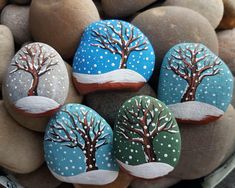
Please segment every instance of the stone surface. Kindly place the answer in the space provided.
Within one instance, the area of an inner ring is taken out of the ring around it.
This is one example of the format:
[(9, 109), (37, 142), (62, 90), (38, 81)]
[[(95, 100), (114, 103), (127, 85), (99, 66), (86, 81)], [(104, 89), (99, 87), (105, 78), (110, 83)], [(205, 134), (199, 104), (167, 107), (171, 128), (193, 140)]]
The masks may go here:
[[(129, 185), (133, 178), (130, 176), (120, 171), (119, 174), (118, 178), (112, 183), (111, 183), (107, 185), (99, 186), (99, 188), (128, 188)], [(95, 185), (81, 185), (75, 184), (74, 187), (77, 188), (97, 188), (97, 186)]]
[(127, 173), (137, 178), (150, 179), (158, 178), (166, 175), (174, 169), (179, 159), (181, 147), (181, 140), (178, 126), (176, 121), (172, 114), (164, 103), (155, 98), (147, 96), (137, 96), (128, 100), (123, 104), (118, 113), (114, 128), (114, 154), (117, 161), (121, 167)]
[(54, 177), (50, 172), (46, 165), (47, 164), (45, 164), (40, 167), (40, 168), (33, 172), (28, 174), (15, 174), (14, 176), (19, 183), (24, 187), (29, 188), (54, 188), (59, 186), (62, 182), (61, 182)]
[(190, 0), (184, 1), (186, 0), (166, 0), (166, 2), (162, 5), (165, 6), (179, 6), (192, 9), (193, 10), (199, 13), (208, 19), (208, 20), (215, 29), (219, 24), (222, 19), (224, 11), (224, 9), (223, 0), (209, 0), (205, 2), (204, 0), (197, 0), (199, 1)]
[(181, 43), (174, 46), (167, 52), (163, 61), (160, 74), (158, 89), (158, 99), (165, 103), (173, 113), (178, 122), (185, 123), (199, 124), (199, 125), (208, 123), (216, 120), (222, 116), (231, 102), (233, 94), (233, 76), (226, 64), (216, 55), (205, 46), (198, 43)]
[(158, 0), (134, 0), (136, 1), (130, 0), (129, 1), (123, 0), (102, 0), (102, 6), (105, 13), (108, 17), (117, 18), (126, 17), (132, 14), (133, 14), (139, 10), (142, 9), (147, 6), (156, 1)]
[(97, 10), (92, 0), (60, 0), (56, 1), (52, 0), (33, 0), (31, 4), (30, 11), (30, 28), (33, 38), (37, 41), (45, 42), (53, 47), (61, 54), (63, 58), (67, 59), (73, 57), (83, 31), (85, 27), (91, 23), (99, 20), (99, 15)]
[(174, 185), (180, 181), (182, 179), (177, 178), (173, 178), (168, 176), (165, 176), (165, 177), (157, 179), (157, 180), (148, 181), (146, 180), (134, 180), (131, 184), (131, 188), (138, 188), (142, 187), (147, 188), (167, 188)]
[(67, 70), (69, 78), (69, 91), (67, 97), (65, 101), (65, 104), (70, 103), (82, 103), (83, 99), (83, 96), (78, 93), (73, 84), (72, 77), (72, 68), (69, 64), (65, 62), (65, 63)]
[(44, 139), (44, 149), (46, 161), (49, 168), (55, 177), (64, 182), (80, 184), (103, 185), (113, 182), (117, 177), (119, 168), (113, 156), (113, 136), (112, 129), (102, 117), (93, 110), (83, 105), (75, 104), (67, 104), (61, 108), (49, 122), (46, 131)]
[(207, 175), (217, 168), (219, 166), (234, 152), (235, 144), (235, 128), (234, 124), (235, 118), (235, 112), (234, 108), (230, 105), (226, 113), (218, 120), (207, 125), (198, 126), (190, 125), (184, 125), (180, 124), (179, 126), (181, 134), (182, 144), (181, 156), (179, 162), (177, 166), (173, 172), (168, 175), (179, 178), (184, 179), (196, 179)]
[(1, 14), (1, 23), (7, 26), (11, 30), (14, 37), (15, 42), (19, 44), (22, 44), (31, 40), (31, 36), (29, 30), (29, 6), (7, 5), (3, 10)]
[(217, 39), (216, 34), (213, 28), (206, 18), (202, 16), (198, 13), (190, 9), (181, 7), (166, 6), (164, 7), (159, 7), (148, 10), (141, 13), (135, 17), (132, 23), (140, 29), (149, 39), (154, 47), (156, 56), (155, 70), (150, 82), (153, 87), (157, 89), (157, 85), (160, 66), (163, 59), (168, 50), (173, 46), (179, 43), (186, 42), (195, 42), (204, 44), (216, 54), (218, 54), (218, 43)]
[(102, 21), (96, 22), (88, 26), (85, 30), (82, 37), (81, 42), (76, 52), (73, 63), (73, 76), (74, 84), (80, 94), (86, 94), (97, 91), (104, 90), (129, 90), (137, 91), (147, 82), (152, 75), (155, 61), (155, 56), (153, 48), (146, 36), (137, 28), (130, 24), (130, 23), (118, 20), (106, 20)]
[(235, 29), (231, 29), (233, 30), (226, 30), (218, 32), (217, 35), (219, 43), (219, 55), (225, 62), (231, 70), (234, 75), (235, 75)]
[(3, 100), (0, 103), (0, 117), (1, 121), (0, 128), (0, 144), (1, 142), (0, 149), (0, 166), (17, 173), (29, 173), (35, 170), (40, 167), (44, 160), (43, 155), (43, 147), (42, 140), (43, 140), (42, 136), (37, 133), (28, 130), (18, 125), (9, 115), (5, 109), (3, 105)]
[(0, 25), (0, 42), (1, 40), (0, 47), (0, 57), (1, 61), (0, 66), (0, 89), (1, 91), (3, 79), (5, 72), (7, 68), (11, 62), (11, 60), (14, 55), (15, 50), (14, 47), (14, 40), (11, 32), (8, 27), (4, 26), (5, 25)]
[(224, 15), (222, 21), (220, 23), (219, 28), (222, 29), (231, 29), (235, 27), (235, 1), (231, 0), (223, 0), (224, 6)]
[(117, 116), (119, 109), (125, 101), (135, 96), (142, 95), (146, 95), (154, 97), (156, 97), (156, 95), (153, 89), (147, 84), (137, 92), (123, 91), (105, 91), (89, 94), (85, 96), (85, 98), (84, 103), (90, 107), (98, 112), (101, 116), (105, 118), (108, 123), (113, 127), (114, 125), (115, 120)]
[[(234, 108), (235, 106), (235, 83), (234, 81), (233, 94), (233, 98), (231, 103), (233, 106)], [(235, 78), (234, 79), (235, 81)]]
[[(11, 63), (6, 72), (3, 88), (3, 97), (7, 108), (11, 115), (21, 124), (33, 130), (41, 131), (44, 130), (45, 124), (49, 117), (53, 115), (64, 103), (67, 97), (69, 84), (69, 80), (66, 67), (61, 57), (54, 49), (47, 45), (42, 43), (30, 43), (19, 50), (11, 61)], [(26, 115), (30, 118), (35, 117), (35, 120), (28, 122), (29, 119), (25, 118)], [(34, 125), (37, 123), (42, 126)], [(29, 122), (31, 126), (27, 126)], [(28, 123), (24, 124), (26, 120)]]
[(5, 0), (0, 0), (0, 12), (6, 4), (8, 2)]

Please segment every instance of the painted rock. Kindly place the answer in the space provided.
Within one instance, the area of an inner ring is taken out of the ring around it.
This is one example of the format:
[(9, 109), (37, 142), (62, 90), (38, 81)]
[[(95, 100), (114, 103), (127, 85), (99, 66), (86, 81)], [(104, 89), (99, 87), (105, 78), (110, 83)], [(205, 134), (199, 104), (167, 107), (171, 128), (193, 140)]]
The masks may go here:
[(235, 29), (231, 29), (233, 30), (224, 30), (217, 33), (217, 35), (219, 43), (219, 55), (224, 61), (228, 66), (233, 74), (235, 75)]
[(50, 0), (32, 0), (30, 8), (30, 19), (29, 17), (30, 30), (34, 40), (44, 42), (48, 44), (54, 48), (60, 53), (63, 58), (68, 59), (72, 58), (76, 50), (77, 45), (84, 30), (90, 23), (100, 20), (99, 14), (92, 0), (56, 0), (58, 1)]
[(140, 30), (127, 22), (116, 20), (106, 20), (104, 21), (96, 22), (88, 26), (84, 32), (80, 45), (76, 52), (73, 63), (73, 70), (74, 84), (80, 93), (85, 94), (100, 90), (122, 90), (120, 89), (136, 90), (140, 89), (149, 79), (153, 71), (155, 61), (155, 57), (153, 49), (149, 41)]
[(54, 49), (47, 45), (42, 43), (32, 43), (25, 46), (19, 50), (12, 60), (7, 72), (4, 82), (3, 89), (3, 93), (4, 101), (9, 104), (9, 108), (13, 108), (17, 112), (21, 113), (23, 115), (38, 117), (50, 116), (59, 109), (66, 99), (68, 91), (69, 80), (65, 64), (60, 56)]
[(98, 185), (104, 185), (112, 182), (118, 177), (118, 166), (113, 156), (113, 147), (112, 142), (113, 136), (111, 128), (104, 119), (93, 110), (83, 105), (75, 104), (68, 104), (63, 106), (50, 121), (47, 128), (44, 140), (44, 144), (45, 158), (49, 168), (54, 176), (60, 180), (70, 183)]
[(183, 43), (172, 47), (165, 57), (162, 65), (159, 82), (158, 95), (159, 100), (163, 101), (172, 111), (178, 121), (184, 123), (204, 124), (217, 119), (223, 115), (231, 101), (233, 92), (233, 77), (229, 69), (224, 62), (204, 45), (195, 43)]
[(0, 187), (3, 188), (23, 188), (23, 186), (22, 186), (17, 182), (13, 176), (4, 172), (1, 172), (0, 170)]
[(109, 0), (102, 0), (102, 6), (104, 11), (106, 15), (110, 17), (117, 18), (129, 16), (132, 14), (158, 0), (139, 0), (131, 1), (121, 0), (117, 1)]
[(164, 6), (150, 9), (139, 14), (133, 19), (132, 23), (140, 29), (150, 40), (154, 47), (155, 53), (157, 56), (153, 75), (150, 80), (150, 83), (153, 88), (157, 90), (158, 80), (161, 64), (163, 60), (165, 55), (171, 47), (179, 43), (186, 41), (194, 42), (198, 43), (202, 43), (209, 47), (213, 52), (218, 53), (218, 41), (214, 29), (211, 25), (207, 19), (198, 13), (190, 9), (181, 7), (171, 6)]
[(22, 44), (31, 40), (31, 35), (29, 29), (29, 6), (7, 5), (3, 10), (1, 14), (1, 23), (6, 26), (9, 27), (12, 32), (16, 43), (21, 44)]
[(0, 25), (0, 42), (1, 40), (0, 47), (0, 57), (1, 61), (0, 66), (0, 89), (1, 91), (3, 79), (5, 74), (5, 72), (10, 63), (12, 58), (13, 58), (15, 52), (14, 45), (14, 41), (12, 33), (9, 28), (4, 25)]
[(165, 6), (179, 6), (191, 9), (199, 13), (208, 19), (208, 20), (214, 28), (218, 28), (217, 27), (222, 19), (224, 11), (224, 9), (223, 0), (207, 0), (206, 2), (203, 0), (193, 1), (195, 0), (186, 0), (188, 1), (180, 0), (166, 0), (166, 2), (162, 5)]
[(133, 176), (146, 179), (154, 179), (165, 175), (173, 170), (179, 159), (181, 144), (181, 140), (178, 126), (175, 119), (164, 103), (154, 98), (147, 96), (138, 96), (132, 98), (124, 103), (120, 109), (117, 118), (114, 130), (114, 153), (118, 162), (123, 169)]
[(136, 92), (126, 91), (106, 91), (91, 93), (85, 96), (84, 104), (85, 104), (99, 113), (111, 126), (112, 127), (114, 126), (117, 115), (120, 108), (125, 101), (135, 96), (142, 95), (146, 95), (154, 97), (156, 97), (155, 91), (148, 85), (150, 84), (145, 84), (140, 90)]

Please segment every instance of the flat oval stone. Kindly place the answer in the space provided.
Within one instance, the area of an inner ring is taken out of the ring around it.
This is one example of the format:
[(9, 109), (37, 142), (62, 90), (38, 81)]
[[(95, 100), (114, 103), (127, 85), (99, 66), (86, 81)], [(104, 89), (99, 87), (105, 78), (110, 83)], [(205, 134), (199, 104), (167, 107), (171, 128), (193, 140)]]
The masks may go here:
[(83, 105), (77, 104), (68, 104), (63, 106), (50, 121), (45, 134), (44, 143), (45, 158), (49, 168), (53, 175), (60, 180), (65, 182), (81, 184), (104, 185), (112, 182), (118, 177), (118, 166), (113, 156), (113, 143), (112, 145), (113, 136), (112, 129), (102, 117), (93, 110)]
[(103, 21), (95, 22), (87, 27), (84, 32), (79, 46), (76, 52), (73, 63), (73, 73), (74, 83), (77, 89), (81, 94), (85, 94), (100, 90), (139, 90), (149, 79), (153, 71), (155, 61), (155, 57), (153, 49), (147, 37), (136, 27), (126, 22), (118, 20), (105, 20)]
[(29, 20), (30, 26), (30, 30), (34, 40), (44, 42), (48, 44), (54, 48), (60, 53), (63, 58), (68, 59), (72, 58), (76, 50), (78, 43), (85, 28), (91, 23), (100, 20), (99, 14), (92, 0), (56, 0), (58, 1), (50, 0), (33, 0), (30, 6), (30, 16)]
[[(14, 111), (21, 114), (21, 116), (38, 117), (43, 117), (50, 116), (62, 106), (65, 101), (68, 93), (68, 88), (69, 82), (67, 70), (65, 65), (62, 59), (58, 53), (51, 47), (45, 44), (41, 43), (30, 43), (19, 50), (13, 58), (9, 67), (7, 70), (3, 86), (3, 95), (4, 101), (9, 105), (6, 105), (10, 108), (9, 112)], [(11, 113), (13, 117), (14, 117), (14, 113)]]
[(166, 2), (162, 4), (164, 5), (162, 6), (179, 6), (191, 9), (199, 13), (208, 19), (208, 20), (214, 28), (218, 28), (217, 27), (222, 19), (224, 11), (224, 9), (223, 0), (207, 0), (206, 2), (203, 0), (196, 0), (198, 1), (190, 0), (185, 1), (183, 0), (166, 0)]
[(218, 41), (214, 29), (211, 25), (207, 19), (198, 13), (190, 9), (181, 7), (171, 6), (163, 6), (144, 11), (136, 16), (131, 23), (139, 28), (150, 40), (154, 47), (155, 53), (157, 57), (156, 60), (154, 72), (150, 80), (150, 83), (153, 88), (157, 89), (158, 80), (160, 68), (162, 62), (165, 55), (170, 49), (173, 45), (187, 41), (192, 42), (201, 43), (209, 47), (214, 53), (218, 54)]
[(137, 96), (130, 99), (123, 104), (119, 111), (114, 129), (114, 154), (120, 166), (128, 173), (133, 176), (146, 179), (154, 179), (165, 175), (173, 170), (179, 159), (181, 144), (181, 139), (178, 126), (175, 119), (164, 103), (152, 97), (146, 96)]
[(171, 48), (166, 55), (162, 64), (159, 81), (158, 94), (158, 99), (164, 102), (172, 111), (177, 120), (183, 123), (206, 124), (217, 119), (223, 115), (231, 102), (233, 93), (233, 76), (226, 64), (205, 46), (197, 43), (181, 43)]
[(1, 14), (1, 23), (9, 27), (13, 34), (15, 42), (20, 45), (31, 40), (31, 35), (29, 29), (29, 6), (24, 6), (14, 5), (10, 4), (12, 5), (7, 5), (3, 10)]

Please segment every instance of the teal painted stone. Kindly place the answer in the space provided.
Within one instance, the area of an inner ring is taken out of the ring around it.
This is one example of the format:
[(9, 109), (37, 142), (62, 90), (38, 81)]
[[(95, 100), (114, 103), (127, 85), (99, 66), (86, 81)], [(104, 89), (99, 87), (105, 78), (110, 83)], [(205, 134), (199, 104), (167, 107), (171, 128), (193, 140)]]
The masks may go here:
[(77, 104), (68, 104), (63, 106), (50, 121), (46, 130), (44, 140), (44, 144), (45, 158), (48, 166), (53, 175), (60, 180), (65, 182), (82, 184), (103, 185), (113, 182), (117, 177), (119, 168), (113, 156), (113, 136), (112, 129), (102, 117), (93, 110), (83, 105)]
[(217, 119), (222, 116), (227, 109), (232, 100), (233, 88), (233, 77), (229, 69), (225, 63), (205, 46), (201, 44), (193, 43), (183, 43), (172, 47), (166, 55), (161, 68), (158, 91), (158, 99), (164, 102), (171, 110), (178, 121), (183, 123), (206, 124)]
[(124, 103), (120, 109), (117, 118), (114, 129), (114, 153), (119, 165), (131, 175), (139, 178), (150, 179), (158, 178), (167, 174), (173, 170), (179, 159), (181, 147), (181, 139), (178, 126), (176, 121), (172, 114), (164, 103), (152, 97), (146, 96), (138, 96), (132, 98)]
[(119, 20), (104, 20), (90, 24), (84, 31), (80, 44), (76, 52), (73, 62), (73, 75), (74, 83), (77, 89), (82, 95), (100, 90), (138, 90), (148, 81), (152, 74), (155, 62), (155, 56), (153, 48), (148, 39), (141, 31), (130, 23)]

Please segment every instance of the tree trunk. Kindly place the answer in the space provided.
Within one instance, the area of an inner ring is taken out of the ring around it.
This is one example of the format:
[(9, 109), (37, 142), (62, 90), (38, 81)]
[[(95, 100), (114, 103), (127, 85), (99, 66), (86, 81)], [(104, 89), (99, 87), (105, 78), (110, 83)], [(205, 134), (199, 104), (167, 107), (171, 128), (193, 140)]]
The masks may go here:
[(123, 52), (121, 58), (120, 65), (120, 69), (126, 69), (127, 67), (128, 53), (127, 52)]
[(96, 153), (95, 147), (91, 152), (91, 144), (90, 146), (86, 145), (85, 148), (87, 148), (86, 151), (86, 156), (85, 154), (86, 158), (86, 163), (87, 167), (86, 171), (98, 170), (98, 166), (97, 168), (96, 164), (95, 152)]
[(147, 162), (156, 162), (157, 160), (156, 154), (155, 153), (153, 147), (152, 141), (150, 139), (146, 138), (145, 140), (144, 138), (144, 150), (145, 154), (147, 157)]
[(181, 102), (194, 101), (196, 100), (196, 93), (198, 85), (199, 84), (195, 84), (196, 83), (187, 86), (189, 87), (186, 89), (186, 91), (183, 96), (181, 100)]
[(37, 74), (33, 74), (32, 76), (33, 78), (31, 86), (28, 92), (28, 96), (37, 96), (38, 95), (37, 90), (39, 82), (39, 76)]

